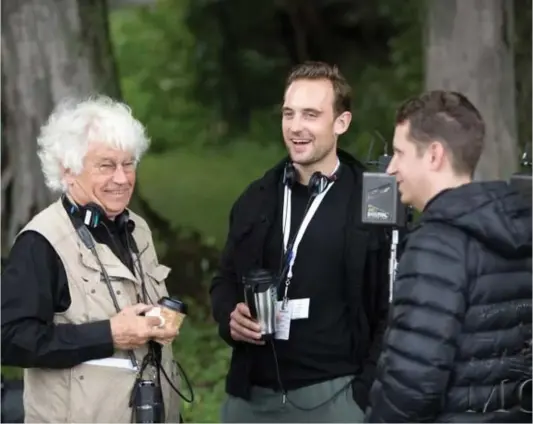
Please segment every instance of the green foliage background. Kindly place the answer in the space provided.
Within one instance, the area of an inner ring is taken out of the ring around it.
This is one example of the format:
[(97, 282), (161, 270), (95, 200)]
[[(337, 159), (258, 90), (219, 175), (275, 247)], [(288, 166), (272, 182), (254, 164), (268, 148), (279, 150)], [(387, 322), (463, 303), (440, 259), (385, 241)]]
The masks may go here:
[[(155, 232), (158, 253), (165, 256), (177, 280), (171, 290), (186, 297), (191, 304), (191, 313), (174, 345), (176, 357), (186, 371), (195, 391), (195, 403), (184, 404), (183, 416), (187, 422), (218, 422), (230, 352), (220, 338), (210, 315), (207, 288), (212, 273), (201, 245), (220, 249), (225, 241), (228, 214), (234, 200), (251, 181), (260, 176), (285, 154), (280, 134), (280, 111), (285, 76), (295, 62), (290, 35), (284, 34), (277, 5), (284, 2), (240, 0), (160, 0), (148, 7), (122, 8), (110, 12), (111, 35), (123, 97), (146, 127), (153, 144), (139, 171), (140, 194), (161, 217), (169, 221), (171, 236)], [(393, 130), (392, 121), (396, 106), (408, 96), (419, 93), (423, 87), (423, 19), (425, 2), (421, 0), (397, 0), (358, 2), (347, 0), (321, 0), (319, 10), (324, 27), (310, 44), (309, 58), (336, 62), (353, 87), (353, 120), (350, 130), (340, 141), (342, 147), (364, 160), (374, 139), (373, 158), (382, 152), (381, 138), (390, 140)], [(517, 1), (516, 44), (517, 99), (521, 140), (531, 140), (531, 0)], [(190, 269), (191, 263), (183, 260), (183, 253), (190, 253), (205, 271), (198, 276)], [(196, 244), (182, 238), (188, 233), (197, 234)], [(173, 246), (184, 246), (174, 254)], [(182, 391), (188, 396), (187, 387), (183, 384)]]
[[(278, 18), (275, 2), (240, 0), (160, 0), (155, 7), (118, 10), (111, 15), (112, 36), (124, 98), (147, 128), (153, 140), (151, 152), (142, 163), (140, 171), (141, 192), (154, 208), (176, 228), (198, 230), (204, 243), (221, 248), (225, 240), (229, 208), (245, 186), (285, 155), (280, 135), (280, 105), (285, 77), (294, 61), (287, 52), (287, 40), (275, 22)], [(353, 122), (350, 130), (341, 141), (341, 146), (364, 160), (367, 156), (372, 139), (376, 141), (372, 157), (378, 156), (382, 148), (376, 132), (389, 141), (393, 130), (391, 124), (396, 106), (404, 99), (421, 91), (423, 87), (423, 30), (424, 2), (420, 0), (394, 0), (374, 2), (356, 2), (345, 0), (325, 0), (321, 2), (324, 21), (328, 24), (322, 43), (311, 59), (323, 59), (338, 64), (354, 89)], [(188, 373), (196, 393), (196, 402), (183, 406), (186, 421), (219, 422), (219, 408), (224, 396), (224, 381), (230, 350), (220, 339), (210, 316), (208, 301), (195, 301), (198, 313), (191, 316), (175, 344), (176, 355)], [(517, 71), (527, 75), (525, 79), (517, 75), (518, 82), (531, 80), (531, 29), (526, 26), (531, 19), (531, 1), (520, 13), (525, 16), (517, 25), (517, 58), (524, 54), (530, 65), (523, 67), (524, 60), (517, 60)], [(530, 115), (526, 110), (519, 122), (523, 137), (531, 138)], [(199, 284), (206, 293), (210, 275), (206, 272)], [(521, 90), (518, 101), (527, 105), (527, 99)]]
[[(119, 10), (111, 15), (112, 35), (124, 98), (147, 128), (153, 142), (151, 152), (140, 165), (140, 192), (159, 213), (177, 227), (199, 229), (204, 242), (221, 248), (225, 240), (228, 214), (233, 201), (247, 185), (285, 155), (280, 133), (280, 103), (282, 99), (284, 79), (292, 64), (284, 51), (275, 27), (270, 21), (274, 15), (273, 2), (228, 1), (235, 7), (230, 15), (233, 38), (227, 34), (216, 16), (216, 2), (193, 0), (161, 0), (154, 8)], [(354, 119), (351, 129), (341, 142), (342, 147), (363, 158), (367, 156), (370, 140), (376, 139), (373, 157), (382, 149), (375, 131), (388, 140), (392, 131), (390, 123), (397, 103), (407, 96), (420, 91), (422, 82), (422, 45), (420, 41), (418, 1), (401, 1), (400, 13), (392, 6), (381, 5), (369, 11), (362, 8), (359, 19), (378, 19), (388, 23), (392, 35), (385, 45), (378, 45), (379, 52), (369, 52), (354, 43), (354, 56), (339, 52), (337, 62), (354, 89)], [(218, 335), (207, 308), (198, 304), (199, 315), (190, 318), (175, 344), (176, 356), (185, 369), (195, 389), (196, 400), (192, 405), (184, 404), (184, 420), (198, 422), (218, 422), (230, 352)], [(203, 282), (207, 287), (208, 273)]]

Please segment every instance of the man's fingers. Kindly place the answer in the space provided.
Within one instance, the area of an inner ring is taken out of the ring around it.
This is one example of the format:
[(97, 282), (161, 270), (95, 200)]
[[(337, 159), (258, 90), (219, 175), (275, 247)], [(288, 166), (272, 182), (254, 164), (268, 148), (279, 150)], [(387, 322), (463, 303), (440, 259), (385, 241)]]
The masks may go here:
[(237, 304), (237, 311), (242, 315), (251, 319), (252, 318), (251, 315), (250, 311), (248, 307), (245, 303), (241, 303)]
[(232, 321), (230, 324), (231, 329), (240, 335), (240, 336), (248, 339), (257, 340), (261, 337), (261, 333), (257, 331), (251, 330), (242, 325), (236, 321)]
[(151, 338), (156, 339), (172, 339), (176, 337), (177, 333), (178, 332), (171, 329), (163, 328), (153, 328), (151, 334)]
[(148, 325), (152, 327), (159, 327), (159, 326), (161, 323), (161, 319), (157, 316), (146, 316), (145, 318), (147, 322)]
[(248, 338), (237, 332), (238, 331), (231, 330), (231, 334), (233, 339), (237, 341), (241, 341), (257, 345), (264, 345), (266, 341), (251, 339), (253, 338)]
[(261, 328), (259, 324), (252, 319), (248, 306), (244, 303), (239, 303), (236, 308), (231, 314), (230, 327), (232, 339), (258, 345), (263, 345), (266, 343), (260, 340), (261, 336)]
[(260, 333), (261, 329), (260, 325), (246, 318), (241, 316), (242, 317), (237, 317), (232, 321), (237, 324), (242, 328), (254, 333)]
[(260, 332), (261, 328), (259, 324), (244, 316), (239, 313), (235, 313), (234, 315), (233, 313), (233, 320), (243, 327), (251, 330), (256, 332)]
[(139, 315), (148, 311), (154, 307), (151, 305), (147, 305), (142, 303), (138, 303), (129, 308), (133, 314), (138, 315)]

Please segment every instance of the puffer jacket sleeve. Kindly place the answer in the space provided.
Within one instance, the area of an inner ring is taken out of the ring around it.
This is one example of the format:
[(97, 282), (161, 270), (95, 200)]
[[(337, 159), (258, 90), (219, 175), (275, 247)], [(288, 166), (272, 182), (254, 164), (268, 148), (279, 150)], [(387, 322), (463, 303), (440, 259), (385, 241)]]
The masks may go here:
[(455, 229), (431, 225), (420, 227), (411, 237), (401, 258), (395, 283), (391, 318), (378, 364), (377, 376), (370, 395), (370, 407), (366, 422), (432, 422), (441, 409), (455, 355), (461, 327), (465, 315), (467, 282), (466, 265), (466, 238)]

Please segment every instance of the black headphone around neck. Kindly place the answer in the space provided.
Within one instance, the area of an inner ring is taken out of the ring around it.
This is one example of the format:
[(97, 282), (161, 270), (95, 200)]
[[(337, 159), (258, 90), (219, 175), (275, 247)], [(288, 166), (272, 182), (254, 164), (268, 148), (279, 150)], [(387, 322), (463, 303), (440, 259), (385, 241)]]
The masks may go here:
[[(309, 181), (308, 186), (309, 194), (312, 196), (316, 196), (320, 194), (327, 188), (329, 184), (337, 180), (339, 176), (340, 170), (340, 165), (332, 175), (328, 176), (318, 171), (312, 174)], [(283, 179), (283, 184), (290, 188), (292, 188), (297, 180), (298, 173), (293, 163), (288, 161), (285, 166), (284, 170)]]
[[(105, 215), (103, 208), (99, 205), (93, 202), (91, 202), (83, 206), (74, 203), (65, 195), (63, 195), (63, 201), (69, 213), (76, 218), (80, 220), (89, 228), (94, 228), (98, 227)], [(117, 215), (114, 221), (119, 230), (127, 229), (130, 233), (133, 231), (134, 225), (133, 221), (130, 220), (128, 211), (124, 210), (121, 214)]]

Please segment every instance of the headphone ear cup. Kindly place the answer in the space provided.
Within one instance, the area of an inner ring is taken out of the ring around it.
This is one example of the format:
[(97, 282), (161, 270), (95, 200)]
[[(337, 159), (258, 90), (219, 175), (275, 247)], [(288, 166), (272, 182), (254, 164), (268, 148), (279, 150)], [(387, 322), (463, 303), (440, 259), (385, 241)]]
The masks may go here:
[[(327, 187), (330, 182), (337, 180), (337, 173), (329, 177), (318, 171), (313, 173), (309, 181), (308, 186), (309, 193), (314, 196), (318, 195), (324, 191)], [(283, 180), (283, 184), (291, 188), (292, 188), (294, 184), (297, 179), (297, 171), (292, 162), (287, 162), (284, 169)]]
[(283, 184), (291, 188), (294, 186), (294, 182), (296, 181), (296, 170), (294, 166), (291, 162), (288, 162), (285, 167), (284, 169), (283, 180)]
[(89, 203), (83, 208), (85, 213), (84, 214), (84, 224), (92, 228), (96, 228), (99, 224), (101, 219), (104, 214), (103, 210), (100, 206), (95, 203)]
[(329, 181), (328, 177), (317, 171), (318, 172), (313, 173), (309, 181), (309, 193), (314, 196), (318, 195), (324, 191), (327, 186)]

